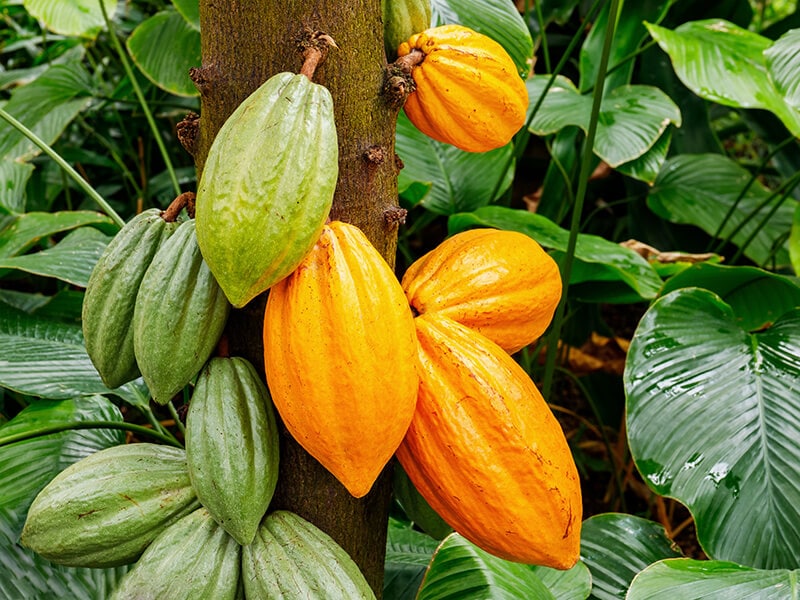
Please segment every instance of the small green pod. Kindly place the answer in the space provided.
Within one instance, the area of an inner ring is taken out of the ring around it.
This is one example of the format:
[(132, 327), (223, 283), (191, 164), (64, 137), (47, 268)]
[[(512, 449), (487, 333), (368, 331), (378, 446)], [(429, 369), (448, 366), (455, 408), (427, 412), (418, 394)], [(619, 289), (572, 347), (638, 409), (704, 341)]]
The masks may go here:
[(203, 258), (197, 244), (194, 220), (184, 222), (159, 250), (142, 280), (136, 300), (133, 323), (135, 357), (154, 401), (165, 405), (198, 373), (213, 351), (222, 333), (231, 307)]
[(201, 502), (221, 526), (243, 546), (251, 543), (272, 498), (277, 483), (279, 441), (275, 415), (266, 385), (262, 382), (251, 363), (240, 357), (227, 358), (215, 357), (208, 362), (198, 377), (187, 416), (186, 431), (186, 449), (189, 472), (193, 486)]
[(384, 32), (384, 42), (387, 59), (391, 62), (397, 58), (397, 50), (401, 43), (405, 42), (413, 35), (421, 32), (431, 27), (431, 19), (432, 15), (430, 0), (382, 0), (382, 9)]
[(30, 507), (21, 537), (22, 544), (49, 560), (62, 565), (80, 567), (109, 567), (130, 563), (136, 560), (153, 539), (167, 527), (185, 515), (200, 507), (189, 478), (185, 452), (181, 449), (155, 444), (139, 443), (112, 447), (96, 452), (73, 464), (58, 475), (39, 493)]
[(376, 598), (374, 593), (356, 565), (350, 557), (332, 538), (310, 523), (293, 513), (286, 511), (277, 511), (266, 516), (252, 544), (244, 547), (242, 557), (242, 573), (246, 598), (256, 600), (367, 600)]
[(111, 600), (235, 600), (239, 586), (241, 558), (241, 546), (220, 527), (205, 508), (200, 508), (168, 527), (148, 547), (133, 568), (124, 577), (111, 596)]
[(139, 214), (124, 226), (108, 245), (93, 269), (85, 293), (82, 310), (82, 323), (84, 339), (88, 354), (106, 386), (112, 389), (138, 377), (140, 372), (135, 359), (132, 322), (136, 297), (141, 282), (154, 256), (162, 244), (178, 227), (178, 223), (167, 223), (161, 218), (159, 209), (150, 209)]

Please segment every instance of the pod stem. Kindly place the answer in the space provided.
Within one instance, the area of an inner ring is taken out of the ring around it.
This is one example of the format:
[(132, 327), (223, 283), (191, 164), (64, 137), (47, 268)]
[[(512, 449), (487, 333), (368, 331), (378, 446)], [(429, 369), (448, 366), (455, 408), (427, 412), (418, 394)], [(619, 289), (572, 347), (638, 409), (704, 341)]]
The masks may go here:
[(179, 214), (183, 208), (186, 208), (190, 218), (194, 218), (195, 197), (196, 196), (194, 192), (189, 191), (179, 194), (161, 214), (163, 220), (170, 223), (176, 221)]
[(399, 110), (404, 104), (408, 96), (415, 91), (416, 87), (412, 74), (414, 68), (423, 62), (425, 55), (423, 52), (417, 49), (413, 49), (407, 54), (397, 59), (392, 63), (388, 65), (385, 71), (383, 90), (387, 103), (392, 107)]
[(331, 47), (339, 49), (333, 38), (327, 34), (319, 31), (311, 31), (301, 44), (304, 62), (302, 67), (300, 73), (312, 81), (317, 68), (325, 59)]

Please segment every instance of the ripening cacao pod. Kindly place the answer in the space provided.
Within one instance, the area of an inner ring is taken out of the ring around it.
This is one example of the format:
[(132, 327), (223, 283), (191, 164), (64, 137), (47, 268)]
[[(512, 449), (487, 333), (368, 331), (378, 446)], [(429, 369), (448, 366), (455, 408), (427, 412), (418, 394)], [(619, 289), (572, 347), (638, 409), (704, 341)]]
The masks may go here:
[(329, 212), (338, 175), (338, 148), (331, 95), (326, 88), (310, 81), (305, 75), (281, 73), (272, 77), (248, 97), (224, 123), (210, 149), (197, 192), (196, 205), (197, 235), (202, 253), (231, 303), (236, 307), (240, 307), (290, 273), (315, 243)]
[(288, 430), (301, 445), (336, 477), (356, 498), (365, 495), (398, 446), (413, 415), (418, 382), (415, 366), (416, 345), (413, 320), (401, 287), (393, 272), (359, 228), (345, 223), (332, 222), (325, 227), (315, 246), (293, 273), (271, 289), (266, 308), (264, 326), (264, 350), (267, 381), (274, 402)]
[(139, 443), (112, 447), (96, 452), (71, 465), (54, 478), (36, 497), (29, 510), (21, 538), (22, 544), (49, 560), (66, 566), (97, 567), (117, 566), (135, 561), (152, 540), (168, 526), (200, 506), (190, 483), (184, 450), (161, 445)]
[(246, 598), (279, 600), (366, 600), (375, 598), (374, 594), (351, 557), (324, 532), (295, 514), (287, 511), (277, 511), (268, 515), (261, 524), (253, 543), (243, 548), (242, 561), (242, 575)]
[(414, 34), (429, 28), (431, 23), (431, 7), (430, 0), (382, 0), (382, 14), (384, 33), (384, 42), (387, 58), (392, 62), (397, 56), (397, 48)]
[(415, 51), (423, 53), (422, 63), (413, 68), (412, 76), (417, 89), (407, 97), (404, 108), (407, 116), (418, 129), (432, 138), (471, 152), (483, 152), (504, 146), (524, 124), (528, 103), (527, 89), (513, 61), (500, 44), (488, 37), (460, 25), (443, 25), (415, 34), (399, 46), (398, 54), (401, 58)]
[(126, 574), (111, 596), (111, 600), (235, 600), (240, 579), (241, 559), (241, 546), (218, 525), (205, 508), (200, 508), (166, 528), (148, 547), (131, 570)]
[(242, 546), (251, 543), (260, 522), (267, 510), (277, 484), (279, 440), (275, 416), (266, 386), (248, 361), (238, 357), (228, 358), (216, 357), (209, 360), (198, 377), (187, 416), (186, 431), (186, 448), (189, 471), (193, 486), (202, 505), (208, 509), (216, 521)]
[(135, 304), (133, 327), (136, 360), (152, 396), (157, 403), (165, 404), (195, 376), (210, 356), (222, 333), (231, 307), (200, 253), (195, 234), (195, 221), (189, 220), (184, 222), (157, 252), (140, 285)]
[(536, 340), (548, 327), (561, 296), (562, 284), (558, 265), (532, 238), (518, 232), (489, 229), (475, 229), (456, 234), (420, 258), (408, 268), (402, 280), (402, 284), (412, 308), (419, 314), (437, 312), (481, 333), (511, 354)]
[(82, 310), (82, 327), (87, 352), (106, 386), (113, 389), (140, 376), (134, 353), (132, 320), (136, 295), (141, 281), (154, 256), (161, 245), (178, 227), (178, 223), (165, 223), (159, 209), (150, 209), (139, 214), (124, 226), (108, 245), (93, 269), (85, 293)]
[(570, 568), (578, 560), (582, 509), (580, 485), (572, 454), (559, 424), (529, 377), (509, 355), (488, 339), (436, 312), (416, 317), (421, 378), (417, 408), (405, 438), (396, 455), (414, 485), (431, 506), (456, 531), (485, 550), (504, 559), (562, 569)]

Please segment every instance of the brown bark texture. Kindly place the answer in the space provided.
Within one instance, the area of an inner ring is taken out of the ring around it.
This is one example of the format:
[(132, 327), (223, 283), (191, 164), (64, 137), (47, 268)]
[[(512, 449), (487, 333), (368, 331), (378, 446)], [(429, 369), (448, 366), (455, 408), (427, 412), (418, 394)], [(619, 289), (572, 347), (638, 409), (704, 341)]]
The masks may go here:
[[(271, 76), (282, 71), (299, 72), (304, 60), (299, 45), (311, 30), (331, 35), (339, 49), (333, 48), (315, 73), (314, 81), (326, 86), (332, 94), (339, 144), (339, 177), (330, 218), (357, 224), (392, 266), (397, 241), (397, 170), (394, 158), (394, 132), (396, 112), (388, 107), (381, 94), (385, 61), (379, 0), (305, 0), (200, 0), (203, 65), (191, 74), (202, 94), (198, 136), (192, 143), (199, 177), (213, 139), (225, 120), (241, 101)], [(355, 499), (314, 459), (310, 456), (282, 429), (279, 487), (269, 510), (288, 509), (304, 517), (332, 536), (354, 559), (377, 594), (381, 597), (387, 521), (391, 492), (391, 474), (386, 470), (366, 498)], [(265, 294), (241, 310), (232, 312), (227, 331), (231, 354), (247, 357), (263, 374), (262, 329)]]

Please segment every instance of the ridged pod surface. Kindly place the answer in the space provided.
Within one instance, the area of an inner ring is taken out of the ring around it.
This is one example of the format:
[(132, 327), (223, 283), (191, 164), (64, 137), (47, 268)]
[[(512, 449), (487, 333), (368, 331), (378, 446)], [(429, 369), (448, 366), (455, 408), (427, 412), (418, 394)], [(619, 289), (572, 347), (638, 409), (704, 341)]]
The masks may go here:
[(392, 61), (396, 58), (399, 45), (407, 40), (414, 34), (429, 28), (431, 23), (431, 7), (430, 0), (382, 0), (382, 11), (385, 49), (388, 60)]
[(500, 44), (488, 37), (460, 25), (442, 25), (413, 35), (397, 49), (401, 58), (416, 49), (425, 54), (422, 63), (413, 68), (412, 75), (417, 88), (407, 98), (404, 108), (408, 117), (418, 129), (432, 138), (471, 152), (485, 152), (505, 145), (524, 124), (528, 102), (527, 89), (513, 61)]
[(338, 146), (331, 95), (326, 88), (310, 81), (306, 76), (289, 73), (280, 73), (272, 77), (248, 97), (226, 121), (212, 144), (197, 192), (196, 211), (198, 242), (205, 258), (228, 298), (235, 307), (242, 307), (253, 298), (293, 271), (318, 238), (330, 209), (338, 174)]
[(161, 445), (140, 443), (117, 446), (99, 451), (73, 464), (59, 474), (39, 493), (30, 507), (21, 537), (22, 544), (49, 560), (66, 566), (97, 567), (117, 566), (135, 561), (152, 540), (167, 527), (185, 515), (200, 507), (190, 483), (184, 450)]
[(550, 323), (561, 296), (562, 284), (558, 265), (532, 238), (518, 232), (489, 229), (475, 229), (456, 234), (416, 261), (408, 268), (402, 280), (402, 284), (412, 308), (419, 314), (437, 312), (481, 333), (511, 354), (539, 338)]
[(111, 600), (235, 600), (240, 577), (241, 559), (241, 546), (217, 524), (205, 508), (200, 508), (171, 525), (158, 536), (144, 552), (131, 571), (126, 574), (111, 596)]
[(136, 295), (142, 279), (154, 256), (161, 245), (178, 227), (178, 223), (167, 223), (161, 218), (159, 209), (151, 209), (138, 214), (122, 228), (108, 245), (93, 269), (85, 293), (82, 310), (82, 327), (87, 352), (106, 386), (113, 389), (140, 376), (134, 353), (132, 322)]
[(287, 511), (276, 511), (267, 516), (262, 523), (252, 544), (243, 548), (242, 561), (242, 572), (246, 598), (278, 600), (367, 600), (375, 598), (374, 594), (356, 565), (345, 551), (325, 533), (295, 514)]
[(239, 357), (228, 358), (216, 357), (209, 361), (198, 376), (187, 417), (186, 430), (186, 448), (189, 471), (193, 486), (201, 502), (225, 530), (242, 545), (250, 544), (271, 500), (277, 483), (279, 442), (276, 420), (267, 389), (250, 363)]
[(231, 307), (200, 253), (195, 234), (195, 222), (190, 220), (183, 223), (159, 250), (141, 282), (135, 304), (133, 328), (136, 360), (152, 396), (157, 403), (165, 404), (198, 373), (211, 354), (223, 331)]
[(570, 568), (578, 560), (582, 509), (580, 483), (572, 455), (561, 428), (533, 382), (508, 354), (483, 336), (439, 314), (433, 312), (416, 318), (421, 378), (416, 414), (396, 455), (418, 491), (451, 527), (481, 548), (504, 559), (562, 569)]
[(401, 287), (390, 267), (356, 226), (333, 221), (325, 227), (315, 246), (293, 273), (271, 289), (266, 308), (264, 326), (264, 350), (267, 381), (275, 405), (289, 431), (300, 444), (336, 477), (356, 498), (365, 495), (400, 443), (413, 414), (418, 383), (415, 367), (416, 344), (413, 319)]

